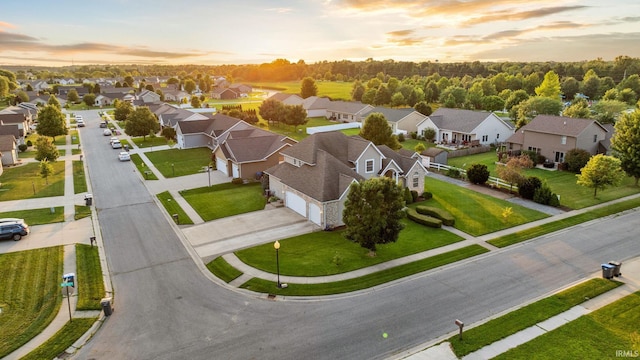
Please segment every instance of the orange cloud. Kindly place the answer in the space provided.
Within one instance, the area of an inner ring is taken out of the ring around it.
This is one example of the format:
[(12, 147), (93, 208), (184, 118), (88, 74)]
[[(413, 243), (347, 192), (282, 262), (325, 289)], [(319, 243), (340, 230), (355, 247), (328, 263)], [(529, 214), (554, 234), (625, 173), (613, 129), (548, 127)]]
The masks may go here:
[(6, 22), (0, 21), (0, 28), (16, 28), (16, 26), (10, 23)]
[(588, 7), (586, 6), (565, 6), (561, 7), (554, 7), (544, 8), (528, 11), (514, 12), (510, 10), (495, 11), (488, 15), (481, 16), (472, 18), (464, 22), (463, 25), (475, 25), (488, 22), (503, 21), (525, 20), (529, 19), (542, 17), (563, 12), (577, 10)]

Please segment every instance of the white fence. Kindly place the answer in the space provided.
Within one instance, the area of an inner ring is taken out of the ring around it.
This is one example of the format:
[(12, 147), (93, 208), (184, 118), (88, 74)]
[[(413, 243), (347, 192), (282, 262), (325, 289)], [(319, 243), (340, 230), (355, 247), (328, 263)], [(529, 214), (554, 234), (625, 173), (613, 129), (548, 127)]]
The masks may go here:
[(306, 130), (307, 134), (313, 134), (321, 132), (327, 132), (340, 130), (354, 128), (360, 128), (362, 124), (358, 122), (354, 122), (350, 123), (344, 123), (340, 124), (330, 125), (315, 127), (308, 127)]
[[(487, 183), (487, 185), (493, 188), (501, 188), (508, 189), (514, 191), (519, 191), (517, 185), (512, 185), (497, 177), (489, 176)], [(466, 170), (442, 164), (430, 162), (429, 167), (433, 168), (440, 172), (447, 172), (451, 169), (459, 171), (461, 175), (466, 178)]]

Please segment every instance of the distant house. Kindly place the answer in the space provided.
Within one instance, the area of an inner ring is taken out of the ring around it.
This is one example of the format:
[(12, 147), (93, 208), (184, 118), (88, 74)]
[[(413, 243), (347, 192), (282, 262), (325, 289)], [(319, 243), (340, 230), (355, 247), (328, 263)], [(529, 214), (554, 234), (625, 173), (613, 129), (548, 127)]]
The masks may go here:
[(18, 163), (18, 151), (16, 138), (12, 135), (0, 135), (0, 145), (1, 161), (2, 165), (6, 166), (11, 165)]
[(480, 145), (487, 145), (504, 141), (513, 134), (514, 130), (512, 125), (491, 112), (476, 111), (459, 109), (443, 108), (439, 108), (418, 125), (418, 133), (422, 135), (427, 128), (431, 128), (435, 130), (436, 134), (435, 140), (439, 143), (448, 144), (455, 144), (476, 143)]
[(143, 104), (144, 103), (157, 103), (161, 101), (161, 99), (160, 95), (153, 91), (152, 91), (145, 89), (136, 97), (137, 100), (141, 100)]
[(203, 120), (208, 118), (206, 115), (197, 113), (168, 104), (163, 103), (161, 104), (148, 104), (150, 111), (156, 115), (161, 127), (170, 127), (175, 129), (179, 121)]
[(214, 88), (211, 92), (211, 98), (216, 99), (235, 99), (239, 97), (239, 93), (235, 90), (230, 88)]
[(358, 102), (335, 101), (331, 101), (326, 108), (326, 119), (342, 122), (362, 122), (369, 112), (375, 108), (371, 105), (365, 104)]
[(448, 152), (443, 149), (435, 147), (429, 147), (419, 154), (421, 158), (423, 166), (428, 169), (431, 165), (431, 163), (436, 163), (446, 165), (448, 162)]
[(568, 151), (574, 149), (584, 149), (593, 155), (607, 152), (609, 139), (607, 135), (608, 131), (602, 124), (592, 119), (583, 119), (549, 115), (538, 115), (506, 140), (508, 150), (515, 151), (526, 150), (535, 152), (556, 163), (561, 163), (565, 161), (565, 157)]
[(231, 89), (235, 91), (239, 94), (248, 94), (252, 92), (254, 90), (253, 89), (250, 85), (244, 84), (232, 84), (228, 86)]
[(327, 109), (331, 100), (328, 98), (315, 96), (311, 96), (303, 100), (302, 106), (307, 112), (307, 117), (325, 117), (327, 114)]
[(284, 158), (283, 162), (264, 171), (269, 177), (270, 192), (284, 201), (285, 206), (323, 228), (331, 228), (343, 225), (342, 216), (345, 201), (351, 184), (356, 181), (382, 176), (391, 178), (402, 186), (422, 193), (424, 189), (424, 178), (427, 171), (419, 160), (394, 151), (385, 146), (376, 146), (371, 142), (356, 136), (350, 137), (340, 132), (315, 133), (281, 152)]
[(184, 100), (189, 101), (190, 99), (189, 95), (187, 92), (170, 88), (166, 88), (163, 92), (164, 97), (165, 101), (172, 102), (180, 103)]
[(417, 132), (418, 125), (428, 117), (410, 108), (398, 109), (382, 107), (375, 107), (365, 114), (364, 115), (365, 117), (373, 113), (381, 113), (386, 119), (394, 134), (404, 133), (405, 134), (413, 132)]
[(304, 101), (301, 97), (295, 94), (280, 93), (276, 93), (268, 98), (267, 100), (275, 100), (279, 101), (285, 105), (302, 105)]
[(25, 138), (30, 131), (30, 124), (25, 114), (21, 113), (0, 113), (0, 134), (9, 135), (14, 137), (17, 144), (23, 144)]

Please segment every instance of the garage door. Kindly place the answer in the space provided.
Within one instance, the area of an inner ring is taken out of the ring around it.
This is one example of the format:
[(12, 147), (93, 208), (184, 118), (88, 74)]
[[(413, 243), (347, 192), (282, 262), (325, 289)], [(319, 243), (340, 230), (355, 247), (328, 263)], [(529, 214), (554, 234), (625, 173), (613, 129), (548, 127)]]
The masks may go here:
[(306, 217), (306, 203), (304, 199), (297, 195), (291, 192), (286, 192), (286, 197), (285, 195), (286, 202), (286, 206), (291, 209), (303, 216)]
[(239, 168), (237, 164), (232, 164), (232, 170), (233, 178), (238, 178), (240, 177), (239, 172)]
[(217, 158), (216, 160), (216, 164), (217, 170), (225, 174), (226, 175), (228, 175), (227, 163), (226, 160), (221, 159)]
[(311, 203), (309, 203), (309, 220), (314, 223), (318, 225), (321, 225), (320, 207), (315, 204)]

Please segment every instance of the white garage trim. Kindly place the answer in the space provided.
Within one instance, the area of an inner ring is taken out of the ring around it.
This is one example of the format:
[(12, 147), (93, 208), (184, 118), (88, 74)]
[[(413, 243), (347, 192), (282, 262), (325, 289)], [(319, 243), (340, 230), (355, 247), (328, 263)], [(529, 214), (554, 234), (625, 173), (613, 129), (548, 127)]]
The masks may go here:
[(286, 206), (306, 218), (307, 216), (306, 209), (307, 205), (305, 200), (301, 197), (291, 192), (286, 192), (285, 195)]
[(240, 177), (239, 172), (239, 166), (237, 165), (238, 164), (232, 163), (232, 170), (233, 178), (238, 178)]
[(309, 220), (314, 223), (320, 226), (321, 224), (321, 214), (320, 207), (317, 205), (313, 203), (309, 203)]
[(222, 159), (216, 158), (216, 164), (217, 170), (228, 176), (227, 161)]

